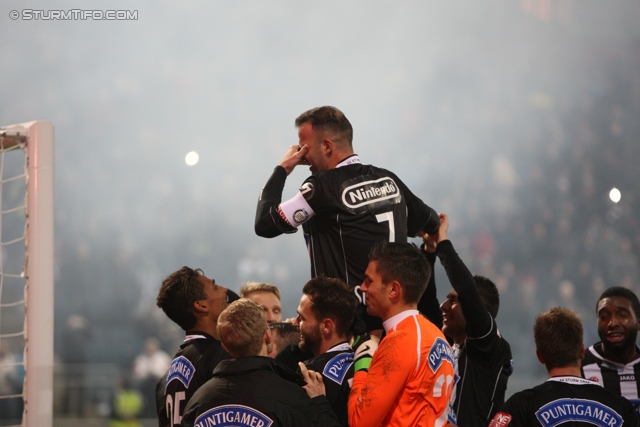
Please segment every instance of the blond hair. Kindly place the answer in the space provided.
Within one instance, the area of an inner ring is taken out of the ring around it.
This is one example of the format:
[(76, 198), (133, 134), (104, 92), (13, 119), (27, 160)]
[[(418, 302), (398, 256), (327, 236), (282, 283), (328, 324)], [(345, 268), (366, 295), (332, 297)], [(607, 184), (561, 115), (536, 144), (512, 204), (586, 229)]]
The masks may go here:
[(263, 308), (256, 303), (245, 298), (243, 298), (232, 303), (220, 314), (216, 329), (219, 338), (229, 352), (234, 358), (238, 358), (258, 355), (262, 349), (263, 339), (267, 326)]
[(260, 291), (269, 292), (275, 294), (279, 301), (281, 298), (279, 289), (275, 286), (267, 283), (255, 282), (248, 282), (240, 288), (240, 296), (243, 298), (247, 298), (249, 294)]

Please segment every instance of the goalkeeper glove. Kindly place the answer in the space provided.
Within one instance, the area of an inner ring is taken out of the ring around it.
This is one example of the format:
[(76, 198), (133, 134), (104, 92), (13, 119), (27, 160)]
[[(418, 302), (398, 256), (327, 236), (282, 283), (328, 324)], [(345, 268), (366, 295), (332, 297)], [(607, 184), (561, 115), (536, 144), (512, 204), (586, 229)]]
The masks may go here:
[(354, 356), (354, 372), (363, 371), (368, 371), (373, 356), (378, 347), (379, 339), (377, 336), (370, 336), (368, 340), (359, 343), (355, 349)]

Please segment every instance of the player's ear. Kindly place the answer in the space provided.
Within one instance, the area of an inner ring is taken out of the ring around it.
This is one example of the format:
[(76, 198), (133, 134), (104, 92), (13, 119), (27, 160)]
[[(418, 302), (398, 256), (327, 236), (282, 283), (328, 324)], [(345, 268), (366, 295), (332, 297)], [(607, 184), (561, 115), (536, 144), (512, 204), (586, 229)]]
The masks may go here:
[(397, 299), (401, 297), (402, 293), (402, 288), (399, 282), (394, 280), (389, 284), (388, 289), (388, 294), (390, 299)]
[(325, 318), (321, 323), (321, 327), (320, 327), (322, 335), (323, 334), (328, 334), (332, 332), (334, 327), (333, 321), (329, 318)]
[(267, 328), (264, 335), (264, 342), (268, 345), (272, 343), (272, 340), (271, 331), (267, 326)]
[(585, 356), (585, 348), (584, 344), (582, 344), (580, 354), (580, 360), (583, 360)]
[[(542, 356), (538, 351), (537, 349), (536, 351), (536, 355), (540, 363), (545, 364), (545, 362)], [(584, 350), (584, 345), (583, 348)]]
[(208, 312), (208, 308), (207, 305), (206, 300), (200, 300), (194, 302), (194, 311), (197, 313), (203, 313)]
[(324, 138), (321, 144), (321, 147), (323, 152), (326, 156), (330, 156), (335, 147), (333, 146), (335, 145), (333, 141), (327, 138)]

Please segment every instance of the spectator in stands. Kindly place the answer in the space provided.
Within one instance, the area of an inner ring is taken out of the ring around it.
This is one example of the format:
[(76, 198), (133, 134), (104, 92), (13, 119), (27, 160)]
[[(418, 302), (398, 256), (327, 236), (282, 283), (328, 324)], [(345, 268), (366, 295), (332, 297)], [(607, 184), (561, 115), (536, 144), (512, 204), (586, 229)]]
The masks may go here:
[(457, 371), (456, 394), (450, 417), (452, 423), (463, 427), (486, 425), (493, 417), (497, 408), (503, 404), (508, 378), (513, 369), (511, 351), (508, 343), (499, 333), (495, 320), (499, 307), (499, 295), (495, 284), (485, 277), (472, 275), (459, 257), (447, 235), (449, 220), (447, 214), (440, 214), (440, 224), (438, 233), (424, 236), (423, 251), (436, 253), (444, 267), (453, 288), (441, 306), (443, 317), (442, 332), (454, 342), (453, 348), (457, 361)]
[(243, 298), (247, 298), (259, 304), (265, 311), (265, 315), (267, 323), (282, 322), (282, 310), (280, 292), (276, 286), (267, 283), (249, 282), (240, 288), (240, 296)]
[(73, 314), (67, 317), (64, 331), (62, 337), (62, 346), (60, 354), (62, 360), (64, 364), (64, 377), (67, 382), (64, 392), (63, 401), (63, 414), (70, 415), (85, 416), (86, 391), (84, 389), (84, 384), (86, 365), (88, 361), (88, 348), (92, 334), (88, 321), (85, 316), (78, 314)]
[(143, 427), (142, 423), (139, 419), (142, 413), (144, 406), (144, 399), (141, 393), (132, 387), (127, 376), (122, 376), (119, 382), (119, 386), (114, 396), (111, 420), (108, 427)]
[(138, 389), (142, 394), (145, 401), (144, 410), (142, 416), (146, 418), (155, 417), (154, 405), (156, 386), (158, 382), (168, 370), (171, 362), (171, 358), (165, 351), (160, 348), (160, 340), (154, 337), (150, 337), (145, 340), (143, 352), (136, 356), (133, 363), (133, 378)]
[(557, 307), (538, 315), (535, 321), (534, 332), (537, 359), (547, 368), (549, 378), (546, 382), (533, 388), (516, 393), (508, 399), (490, 423), (488, 427), (499, 427), (577, 425), (608, 427), (616, 426), (640, 427), (640, 420), (629, 401), (599, 386), (596, 382), (582, 378), (580, 374), (580, 361), (584, 357), (583, 332), (582, 324), (576, 313), (569, 309)]
[(235, 421), (234, 425), (271, 426), (337, 426), (337, 420), (324, 394), (324, 388), (321, 377), (304, 369), (303, 377), (283, 367), (277, 362), (267, 356), (271, 342), (271, 336), (263, 310), (258, 304), (247, 299), (242, 299), (230, 305), (219, 317), (217, 332), (224, 346), (234, 358), (220, 363), (214, 371), (213, 378), (200, 388), (189, 401), (183, 419), (183, 426), (188, 427), (206, 425), (225, 425)]
[(353, 374), (353, 351), (349, 343), (350, 339), (349, 329), (355, 319), (355, 312), (358, 301), (350, 287), (339, 279), (333, 279), (322, 275), (307, 282), (303, 288), (303, 293), (297, 310), (298, 316), (294, 322), (300, 329), (300, 349), (313, 352), (314, 357), (304, 362), (308, 369), (321, 373), (326, 390), (326, 395), (343, 427), (348, 427), (348, 410), (347, 406)]
[(584, 377), (598, 383), (608, 390), (624, 397), (631, 401), (636, 410), (640, 412), (640, 350), (636, 344), (637, 335), (640, 328), (640, 302), (635, 293), (625, 287), (612, 287), (605, 290), (600, 297), (596, 306), (597, 328), (600, 341), (590, 346), (582, 362), (582, 373)]
[(354, 378), (349, 400), (349, 423), (351, 427), (388, 425), (409, 426), (441, 426), (446, 425), (455, 374), (453, 352), (441, 331), (417, 311), (417, 304), (426, 288), (431, 272), (429, 264), (418, 248), (408, 243), (390, 243), (382, 242), (371, 250), (370, 259), (361, 288), (367, 299), (367, 313), (382, 318), (386, 335), (378, 347), (375, 336), (357, 346), (354, 356)]

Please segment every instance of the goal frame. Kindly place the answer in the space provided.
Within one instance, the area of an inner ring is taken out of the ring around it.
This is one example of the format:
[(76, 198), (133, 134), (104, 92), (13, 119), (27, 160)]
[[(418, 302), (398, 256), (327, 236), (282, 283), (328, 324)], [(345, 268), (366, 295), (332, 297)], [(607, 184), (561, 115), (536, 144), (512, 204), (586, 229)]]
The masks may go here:
[(22, 426), (51, 427), (53, 422), (54, 308), (54, 130), (52, 122), (41, 120), (0, 127), (0, 148), (5, 150), (18, 145), (26, 152), (26, 213), (25, 259), (23, 270), (25, 277), (25, 346), (24, 353), (25, 375), (23, 390), (24, 410), (22, 420)]

